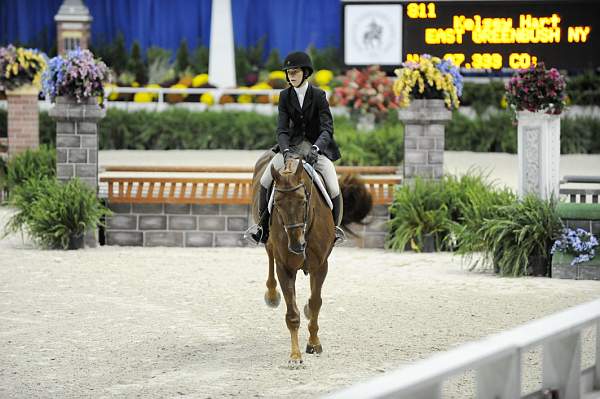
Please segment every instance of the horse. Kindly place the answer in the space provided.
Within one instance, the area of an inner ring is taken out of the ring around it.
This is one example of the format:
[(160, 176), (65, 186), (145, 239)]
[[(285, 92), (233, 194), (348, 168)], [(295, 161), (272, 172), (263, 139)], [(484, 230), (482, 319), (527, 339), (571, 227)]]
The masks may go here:
[[(296, 301), (295, 284), (297, 272), (301, 270), (310, 277), (310, 298), (304, 308), (305, 317), (309, 320), (308, 329), (310, 334), (306, 348), (307, 354), (320, 354), (323, 350), (318, 334), (318, 318), (322, 303), (321, 290), (328, 271), (328, 258), (333, 249), (335, 236), (332, 212), (314, 184), (309, 174), (305, 171), (300, 158), (290, 156), (282, 169), (278, 170), (271, 166), (273, 181), (274, 200), (272, 205), (269, 237), (265, 246), (269, 262), (266, 290), (264, 297), (266, 304), (271, 307), (277, 307), (281, 300), (275, 277), (275, 264), (277, 276), (287, 307), (285, 320), (291, 337), (291, 351), (288, 363), (290, 368), (300, 367), (303, 362), (298, 339), (300, 316)], [(361, 223), (372, 208), (372, 197), (360, 179), (354, 176), (345, 176), (340, 181), (340, 189), (343, 195), (344, 207), (342, 226), (355, 235), (349, 228), (350, 223)], [(253, 178), (253, 193), (252, 212), (255, 220), (259, 220), (258, 197), (260, 178), (274, 153), (268, 152), (256, 162)]]

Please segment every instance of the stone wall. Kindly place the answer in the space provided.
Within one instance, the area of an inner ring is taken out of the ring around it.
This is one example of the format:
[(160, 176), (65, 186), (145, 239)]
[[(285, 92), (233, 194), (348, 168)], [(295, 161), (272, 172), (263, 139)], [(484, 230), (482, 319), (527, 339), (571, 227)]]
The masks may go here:
[[(249, 224), (250, 210), (249, 205), (230, 205), (222, 204), (202, 205), (180, 204), (147, 204), (125, 203), (108, 205), (113, 212), (112, 216), (107, 218), (105, 237), (105, 245), (138, 246), (197, 247), (243, 247), (248, 245), (247, 241), (242, 237)], [(363, 237), (351, 240), (343, 245), (371, 248), (383, 248), (387, 228), (385, 223), (389, 218), (387, 206), (376, 206), (367, 219), (368, 225), (355, 225), (351, 228)]]

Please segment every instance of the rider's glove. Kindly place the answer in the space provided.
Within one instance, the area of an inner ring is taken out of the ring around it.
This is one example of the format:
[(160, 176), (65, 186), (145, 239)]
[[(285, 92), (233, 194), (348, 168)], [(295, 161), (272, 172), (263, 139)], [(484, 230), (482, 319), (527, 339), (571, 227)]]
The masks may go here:
[(306, 162), (313, 166), (317, 163), (318, 159), (319, 152), (319, 148), (315, 145), (313, 145), (311, 149), (305, 158)]

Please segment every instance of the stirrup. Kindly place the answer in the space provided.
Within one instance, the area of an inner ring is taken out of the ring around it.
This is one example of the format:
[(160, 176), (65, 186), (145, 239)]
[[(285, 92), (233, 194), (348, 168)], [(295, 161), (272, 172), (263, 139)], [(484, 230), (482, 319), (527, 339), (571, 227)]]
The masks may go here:
[(251, 226), (244, 232), (243, 237), (245, 239), (249, 242), (257, 246), (260, 245), (263, 233), (263, 231), (259, 224), (255, 224)]
[(335, 226), (335, 233), (334, 246), (336, 246), (341, 244), (346, 241), (346, 236), (344, 231), (339, 226)]

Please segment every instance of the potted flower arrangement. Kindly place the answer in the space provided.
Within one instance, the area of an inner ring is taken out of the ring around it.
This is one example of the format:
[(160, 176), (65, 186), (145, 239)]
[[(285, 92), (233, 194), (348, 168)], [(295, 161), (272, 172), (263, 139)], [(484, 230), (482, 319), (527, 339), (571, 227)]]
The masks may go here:
[(558, 115), (565, 109), (566, 85), (564, 77), (554, 68), (547, 70), (543, 62), (539, 63), (527, 69), (517, 71), (505, 86), (507, 101), (511, 108), (516, 112), (518, 123), (518, 155), (520, 167), (519, 184), (519, 195), (523, 196), (528, 193), (532, 193), (546, 199), (553, 197), (557, 198), (559, 186), (558, 164), (560, 156), (560, 119)]
[(104, 84), (109, 78), (109, 72), (107, 66), (100, 59), (95, 59), (92, 53), (88, 50), (77, 49), (68, 52), (66, 56), (56, 56), (49, 60), (48, 67), (42, 77), (43, 89), (46, 96), (53, 102), (58, 97), (62, 96), (78, 103), (84, 102), (91, 98), (102, 97), (104, 93)]
[(26, 49), (9, 45), (6, 47), (0, 47), (0, 86), (9, 91), (12, 91), (21, 88), (29, 88), (34, 91), (36, 96), (39, 92), (42, 71), (46, 68), (46, 60), (44, 54), (35, 49)]
[(393, 91), (398, 97), (399, 104), (402, 108), (398, 113), (398, 117), (404, 124), (404, 176), (409, 181), (418, 176), (427, 178), (440, 179), (443, 174), (444, 136), (445, 125), (451, 118), (450, 108), (458, 108), (463, 86), (462, 76), (452, 61), (424, 54), (420, 56), (418, 62), (405, 62), (395, 72), (398, 77), (393, 86)]
[[(0, 47), (0, 91), (6, 90), (8, 114), (8, 147), (9, 157), (28, 148), (37, 148), (39, 141), (39, 120), (37, 98), (39, 94), (41, 75), (46, 65), (45, 55), (37, 50), (18, 47), (10, 45), (6, 47)], [(27, 116), (28, 123), (23, 123), (23, 115)]]
[(574, 229), (565, 228), (558, 239), (554, 243), (551, 250), (553, 257), (552, 265), (553, 275), (557, 277), (570, 277), (581, 278), (582, 272), (586, 272), (587, 276), (596, 279), (600, 279), (600, 261), (594, 260), (595, 255), (595, 251), (599, 244), (597, 238), (589, 232), (580, 228)]
[[(333, 105), (337, 104), (345, 106), (350, 110), (351, 114), (364, 130), (372, 130), (375, 123), (383, 119), (387, 113), (389, 109), (396, 109), (398, 106), (395, 96), (391, 88), (392, 84), (392, 80), (386, 76), (385, 72), (381, 71), (379, 66), (371, 66), (364, 70), (354, 69), (348, 70), (344, 76), (337, 79), (338, 86), (334, 88), (333, 94), (331, 100)], [(367, 120), (358, 120), (364, 116)]]
[(463, 79), (457, 67), (448, 59), (442, 59), (425, 54), (420, 56), (418, 62), (406, 62), (402, 64), (402, 68), (395, 69), (395, 73), (398, 78), (394, 83), (393, 88), (394, 92), (399, 98), (399, 103), (401, 107), (408, 107), (412, 99), (442, 99), (448, 108), (458, 108), (459, 104), (459, 98), (462, 94), (463, 84)]
[(566, 102), (566, 83), (564, 78), (557, 69), (553, 68), (547, 70), (544, 63), (541, 62), (527, 69), (517, 71), (511, 79), (506, 84), (506, 99), (511, 108), (516, 112), (522, 111), (537, 112), (541, 112), (554, 115), (560, 114), (564, 109)]

